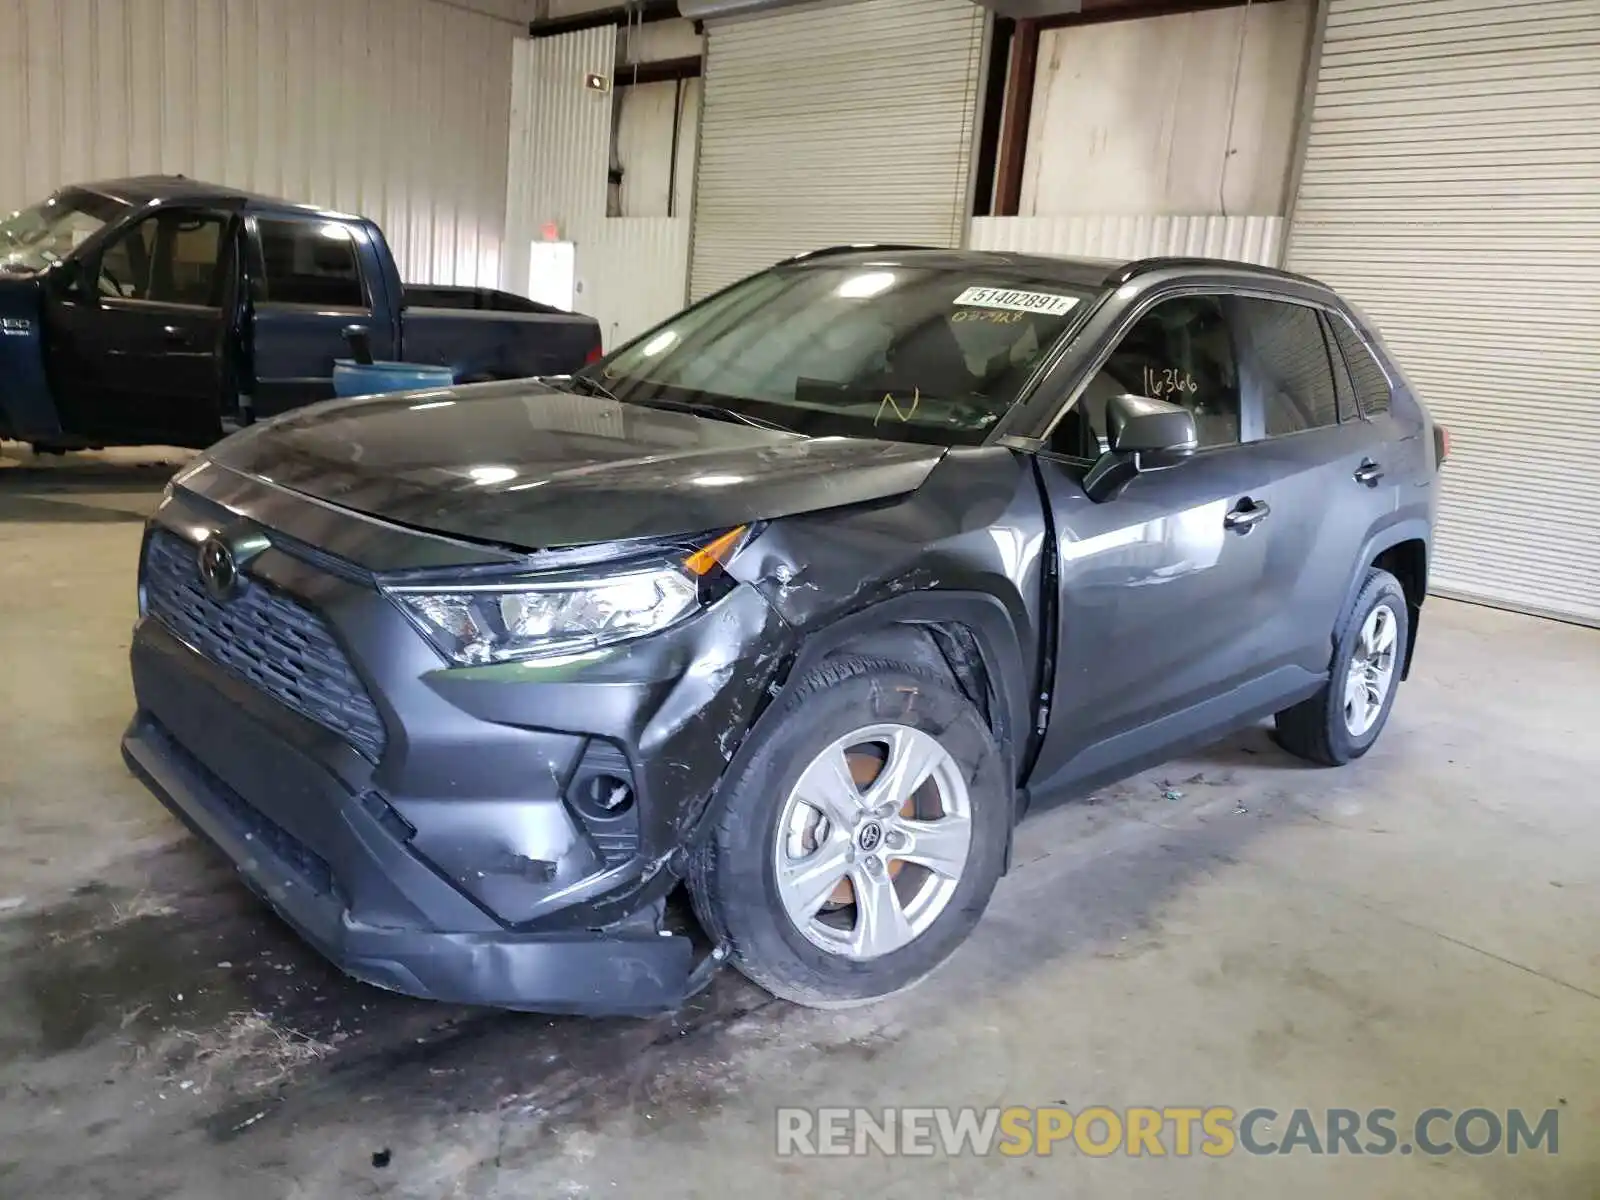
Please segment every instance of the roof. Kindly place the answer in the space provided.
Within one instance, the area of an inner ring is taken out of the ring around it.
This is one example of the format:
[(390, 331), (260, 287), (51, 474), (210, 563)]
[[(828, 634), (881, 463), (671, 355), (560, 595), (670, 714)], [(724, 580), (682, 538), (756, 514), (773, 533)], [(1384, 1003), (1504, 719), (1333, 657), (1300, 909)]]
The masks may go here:
[(1134, 278), (1155, 273), (1190, 273), (1198, 271), (1222, 271), (1325, 288), (1320, 281), (1262, 265), (1223, 259), (1169, 256), (1133, 260), (1033, 254), (1004, 251), (966, 250), (886, 244), (832, 247), (798, 255), (778, 265), (791, 266), (822, 262), (833, 264), (866, 265), (891, 259), (906, 266), (921, 266), (935, 270), (996, 270), (1095, 290), (1118, 287)]
[(235, 204), (265, 210), (333, 215), (330, 211), (315, 206), (250, 192), (244, 189), (197, 180), (180, 175), (146, 175), (119, 179), (75, 184), (66, 189), (92, 193), (133, 206), (145, 205), (153, 202), (186, 201)]

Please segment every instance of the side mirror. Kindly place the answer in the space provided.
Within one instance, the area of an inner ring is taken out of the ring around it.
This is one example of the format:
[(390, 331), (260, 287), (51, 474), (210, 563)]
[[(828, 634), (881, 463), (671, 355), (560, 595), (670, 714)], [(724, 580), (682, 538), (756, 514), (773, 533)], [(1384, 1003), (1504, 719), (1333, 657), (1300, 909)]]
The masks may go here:
[(84, 272), (81, 260), (69, 258), (58, 262), (51, 268), (51, 285), (60, 293), (83, 297), (85, 290), (83, 286)]
[[(1191, 455), (1199, 445), (1193, 415), (1188, 409), (1170, 402), (1126, 394), (1113, 397), (1107, 404), (1107, 416), (1110, 450), (1115, 453), (1159, 456), (1164, 459), (1180, 459)], [(1176, 465), (1171, 462), (1154, 465)]]
[(1091, 469), (1084, 481), (1085, 492), (1096, 502), (1111, 499), (1138, 474), (1176, 466), (1198, 449), (1198, 438), (1192, 413), (1181, 406), (1165, 401), (1125, 394), (1111, 398), (1106, 407), (1109, 449)]
[(374, 361), (371, 350), (370, 330), (364, 325), (353, 324), (343, 328), (341, 333), (350, 348), (353, 359), (359, 365), (372, 365)]

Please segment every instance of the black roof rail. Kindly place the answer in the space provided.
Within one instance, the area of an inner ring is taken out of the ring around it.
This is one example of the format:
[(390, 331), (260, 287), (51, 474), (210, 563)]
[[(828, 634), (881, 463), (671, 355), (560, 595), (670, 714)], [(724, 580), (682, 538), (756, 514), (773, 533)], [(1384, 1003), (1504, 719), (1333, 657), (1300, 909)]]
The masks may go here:
[(841, 244), (800, 253), (781, 260), (773, 265), (782, 266), (829, 256), (862, 252), (895, 252), (937, 250), (950, 248), (924, 245), (892, 243), (860, 243), (858, 244)]
[(1311, 277), (1271, 267), (1232, 260), (1197, 256), (1156, 256), (1128, 262), (1109, 273), (1103, 282), (1105, 287), (1118, 287), (1139, 276), (1166, 269), (1222, 268), (1299, 282), (1325, 288), (1325, 284)]

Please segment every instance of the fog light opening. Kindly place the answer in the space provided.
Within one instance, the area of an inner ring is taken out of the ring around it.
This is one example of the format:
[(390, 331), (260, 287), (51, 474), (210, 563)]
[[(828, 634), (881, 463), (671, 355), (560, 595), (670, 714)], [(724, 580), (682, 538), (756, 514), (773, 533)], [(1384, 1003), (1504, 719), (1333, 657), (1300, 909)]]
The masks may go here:
[(583, 804), (596, 814), (607, 818), (619, 816), (628, 811), (634, 803), (634, 791), (630, 783), (616, 776), (602, 773), (590, 777), (581, 787), (579, 797)]

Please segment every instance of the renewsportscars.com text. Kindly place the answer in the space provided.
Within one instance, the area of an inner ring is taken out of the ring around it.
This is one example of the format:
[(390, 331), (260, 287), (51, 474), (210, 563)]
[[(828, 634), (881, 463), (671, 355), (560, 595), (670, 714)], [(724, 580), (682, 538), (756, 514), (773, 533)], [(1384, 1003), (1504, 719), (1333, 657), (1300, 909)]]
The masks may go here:
[(780, 1108), (777, 1112), (777, 1153), (780, 1157), (878, 1155), (905, 1156), (1045, 1156), (1070, 1153), (1090, 1157), (1126, 1156), (1219, 1158), (1241, 1153), (1258, 1156), (1307, 1155), (1356, 1156), (1559, 1153), (1559, 1110), (1430, 1107), (1408, 1118), (1391, 1108), (1275, 1109), (1263, 1106), (1240, 1110), (1232, 1106), (1034, 1107), (1013, 1106), (1002, 1108)]

